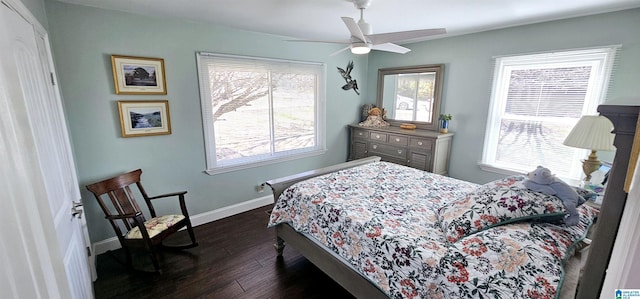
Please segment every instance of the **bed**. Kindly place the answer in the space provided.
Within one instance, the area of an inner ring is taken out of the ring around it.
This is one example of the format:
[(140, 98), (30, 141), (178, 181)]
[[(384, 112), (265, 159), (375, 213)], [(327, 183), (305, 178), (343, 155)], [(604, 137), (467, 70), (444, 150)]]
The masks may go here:
[(558, 198), (528, 191), (522, 186), (523, 176), (513, 176), (481, 185), (433, 174), (370, 157), (267, 182), (277, 199), (268, 226), (276, 230), (276, 248), (281, 256), (285, 243), (294, 246), (309, 260), (358, 298), (558, 298), (566, 276), (564, 266), (583, 240), (598, 213), (596, 209), (583, 205), (579, 207), (580, 223), (567, 228), (559, 223), (566, 211)]

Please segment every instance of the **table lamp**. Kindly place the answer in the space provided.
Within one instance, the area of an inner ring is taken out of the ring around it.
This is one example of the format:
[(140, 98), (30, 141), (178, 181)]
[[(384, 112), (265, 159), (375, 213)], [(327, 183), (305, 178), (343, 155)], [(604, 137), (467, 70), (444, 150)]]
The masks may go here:
[(603, 116), (591, 115), (586, 115), (581, 118), (568, 135), (562, 144), (572, 147), (591, 150), (591, 154), (589, 155), (587, 160), (583, 160), (582, 168), (586, 177), (584, 181), (590, 181), (592, 173), (597, 170), (603, 164), (597, 159), (596, 151), (611, 151), (615, 150), (613, 142), (615, 136), (612, 132), (614, 127), (610, 120)]

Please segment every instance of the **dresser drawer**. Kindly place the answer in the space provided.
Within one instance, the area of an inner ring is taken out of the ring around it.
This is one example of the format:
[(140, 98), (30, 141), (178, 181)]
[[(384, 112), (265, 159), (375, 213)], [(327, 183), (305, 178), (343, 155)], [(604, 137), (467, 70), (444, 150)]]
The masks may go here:
[(388, 127), (368, 127), (356, 125), (349, 125), (350, 142), (349, 143), (349, 160), (353, 160), (365, 157), (374, 156), (380, 157), (382, 161), (387, 161), (439, 174), (448, 175), (449, 158), (453, 135), (452, 133), (442, 134), (436, 132), (419, 129), (411, 130), (404, 130), (400, 128), (392, 126)]
[(366, 130), (358, 129), (353, 129), (353, 138), (369, 138), (369, 134), (370, 132)]
[(401, 146), (407, 146), (409, 138), (407, 136), (393, 135), (389, 135), (387, 141), (389, 144)]
[(417, 147), (424, 150), (432, 150), (433, 146), (433, 140), (429, 139), (420, 138), (416, 138), (412, 137), (409, 141), (409, 146), (413, 147)]
[(371, 132), (370, 135), (370, 139), (381, 142), (387, 142), (387, 134), (382, 133), (378, 132)]
[(406, 151), (407, 152), (406, 148), (396, 147), (384, 144), (376, 143), (371, 142), (370, 146), (369, 151), (373, 153), (378, 153), (396, 158), (404, 160), (406, 160), (407, 155)]

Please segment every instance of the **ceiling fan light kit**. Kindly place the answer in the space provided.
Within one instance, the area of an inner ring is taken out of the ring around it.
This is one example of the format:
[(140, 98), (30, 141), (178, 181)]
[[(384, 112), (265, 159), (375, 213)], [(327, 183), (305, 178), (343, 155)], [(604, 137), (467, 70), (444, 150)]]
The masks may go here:
[(352, 54), (367, 54), (371, 51), (371, 47), (368, 44), (360, 42), (356, 42), (352, 44), (351, 43), (350, 47)]

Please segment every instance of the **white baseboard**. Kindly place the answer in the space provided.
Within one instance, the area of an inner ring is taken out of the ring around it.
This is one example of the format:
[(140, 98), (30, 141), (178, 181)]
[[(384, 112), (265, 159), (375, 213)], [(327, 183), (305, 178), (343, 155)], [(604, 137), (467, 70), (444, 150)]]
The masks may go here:
[[(196, 226), (211, 222), (234, 215), (274, 203), (273, 196), (271, 195), (262, 197), (240, 203), (225, 207), (199, 214), (190, 216), (192, 225)], [(121, 247), (117, 237), (113, 237), (101, 241), (95, 242), (92, 245), (94, 254), (97, 255), (104, 253), (110, 250), (118, 249)]]
[(110, 250), (115, 250), (121, 248), (121, 246), (117, 238), (118, 237), (113, 237), (101, 241), (95, 242), (92, 244), (93, 250), (94, 255), (96, 256), (100, 254), (104, 253)]
[(274, 203), (273, 196), (271, 195), (262, 197), (240, 203), (225, 207), (207, 212), (191, 216), (191, 222), (193, 226), (197, 226), (231, 216)]

